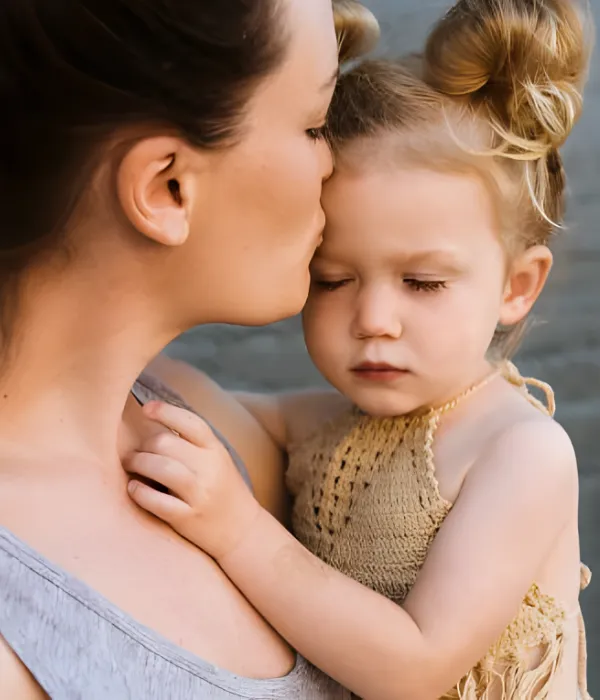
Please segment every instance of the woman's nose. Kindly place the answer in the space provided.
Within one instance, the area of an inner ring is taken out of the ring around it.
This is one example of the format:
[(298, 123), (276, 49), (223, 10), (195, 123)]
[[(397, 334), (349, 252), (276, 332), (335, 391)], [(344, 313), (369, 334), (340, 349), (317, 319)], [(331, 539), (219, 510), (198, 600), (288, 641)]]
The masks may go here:
[(381, 289), (381, 290), (364, 293), (358, 302), (354, 318), (353, 330), (356, 337), (361, 338), (386, 337), (397, 340), (402, 335), (403, 327), (397, 296), (391, 289)]

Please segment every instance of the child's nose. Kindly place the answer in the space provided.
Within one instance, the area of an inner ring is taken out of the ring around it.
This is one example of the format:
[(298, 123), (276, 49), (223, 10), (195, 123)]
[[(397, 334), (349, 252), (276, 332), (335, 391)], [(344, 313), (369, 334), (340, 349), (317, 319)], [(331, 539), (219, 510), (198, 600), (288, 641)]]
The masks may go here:
[(403, 327), (397, 296), (392, 290), (383, 288), (363, 293), (357, 306), (353, 324), (354, 335), (359, 338), (386, 337), (397, 339), (402, 335)]

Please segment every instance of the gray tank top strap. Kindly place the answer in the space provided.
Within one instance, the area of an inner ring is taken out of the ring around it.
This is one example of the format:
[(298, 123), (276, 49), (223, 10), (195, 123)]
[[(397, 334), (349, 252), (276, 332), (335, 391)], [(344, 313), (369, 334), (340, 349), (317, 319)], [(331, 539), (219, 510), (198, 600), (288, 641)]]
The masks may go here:
[[(181, 396), (150, 374), (144, 373), (139, 377), (132, 390), (132, 394), (141, 405), (152, 400), (159, 400), (167, 402), (193, 412), (198, 413), (186, 403)], [(203, 417), (202, 418), (208, 423), (215, 434), (228, 451), (234, 463), (250, 489), (252, 489), (251, 481), (245, 465), (233, 447), (223, 435)]]

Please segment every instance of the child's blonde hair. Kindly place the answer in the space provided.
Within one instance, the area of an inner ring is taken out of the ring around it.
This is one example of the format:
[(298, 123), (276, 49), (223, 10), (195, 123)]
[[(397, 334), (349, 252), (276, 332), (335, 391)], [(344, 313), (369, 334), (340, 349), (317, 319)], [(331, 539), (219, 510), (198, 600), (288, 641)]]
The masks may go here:
[(347, 61), (364, 55), (374, 48), (380, 38), (380, 29), (378, 21), (372, 13), (357, 0), (333, 0), (333, 8), (335, 27), (339, 50), (339, 59), (342, 64)]
[[(583, 87), (587, 73), (592, 42), (592, 20), (587, 7), (570, 0), (459, 0), (429, 34), (424, 52), (395, 62), (368, 60), (343, 73), (336, 90), (330, 114), (329, 135), (338, 165), (358, 163), (367, 168), (370, 160), (391, 159), (391, 164), (415, 164), (433, 168), (476, 172), (484, 178), (496, 198), (498, 219), (507, 249), (521, 249), (548, 242), (553, 232), (563, 224), (565, 204), (565, 176), (559, 151), (581, 114)], [(521, 329), (512, 329), (495, 340), (496, 349), (502, 336), (502, 355), (510, 355)], [(356, 31), (345, 33), (338, 17), (338, 32), (351, 43)], [(342, 44), (341, 55), (353, 55), (353, 49)]]

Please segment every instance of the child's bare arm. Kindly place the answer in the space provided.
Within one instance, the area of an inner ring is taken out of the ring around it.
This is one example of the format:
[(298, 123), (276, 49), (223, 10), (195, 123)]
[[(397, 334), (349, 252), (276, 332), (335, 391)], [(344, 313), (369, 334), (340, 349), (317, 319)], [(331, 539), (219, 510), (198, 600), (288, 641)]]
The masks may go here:
[(274, 441), (284, 450), (291, 444), (301, 441), (307, 437), (322, 424), (350, 406), (350, 401), (334, 390), (312, 389), (312, 390), (288, 392), (275, 394), (263, 394), (244, 392), (234, 392), (234, 397), (246, 408), (271, 436)]
[[(558, 426), (548, 421), (516, 426), (501, 437), (474, 466), (453, 509), (436, 538), (418, 580), (402, 608), (327, 566), (311, 554), (247, 495), (233, 467), (225, 467), (225, 458), (194, 416), (187, 418), (171, 406), (148, 407), (148, 414), (187, 438), (167, 449), (166, 468), (155, 461), (150, 468), (141, 460), (132, 470), (168, 485), (181, 499), (159, 493), (139, 484), (133, 490), (133, 499), (214, 556), (231, 579), (263, 615), (300, 653), (366, 700), (433, 700), (451, 688), (484, 654), (514, 616), (556, 540), (576, 515), (577, 475), (571, 443)], [(184, 466), (175, 468), (177, 458)]]

